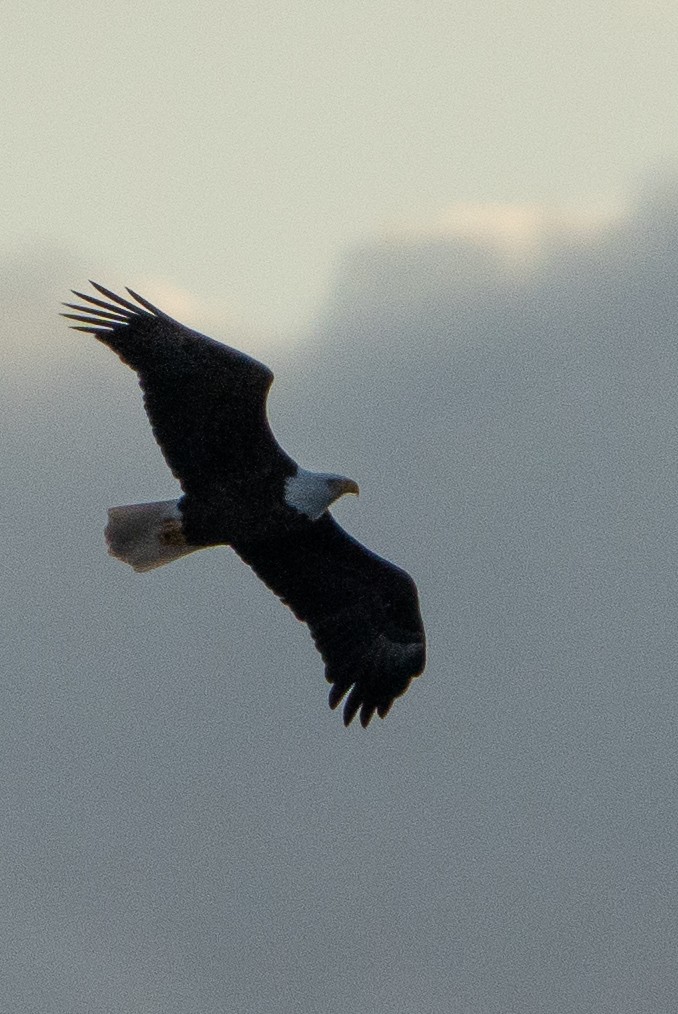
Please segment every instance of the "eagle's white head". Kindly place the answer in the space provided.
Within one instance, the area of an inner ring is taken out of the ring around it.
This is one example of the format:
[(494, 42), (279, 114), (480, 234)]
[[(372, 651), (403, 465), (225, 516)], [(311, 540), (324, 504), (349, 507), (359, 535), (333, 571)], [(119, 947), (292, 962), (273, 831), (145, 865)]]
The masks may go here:
[(313, 520), (321, 516), (334, 501), (346, 493), (359, 495), (359, 488), (356, 482), (344, 476), (326, 473), (314, 473), (298, 467), (297, 474), (286, 478), (284, 499), (287, 504)]

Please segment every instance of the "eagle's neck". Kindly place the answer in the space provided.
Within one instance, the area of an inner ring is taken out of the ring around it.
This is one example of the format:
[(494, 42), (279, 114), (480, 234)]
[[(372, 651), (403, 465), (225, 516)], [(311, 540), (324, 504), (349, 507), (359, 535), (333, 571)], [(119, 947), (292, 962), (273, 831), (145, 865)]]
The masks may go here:
[(284, 497), (286, 504), (313, 520), (319, 518), (327, 509), (332, 502), (345, 493), (350, 492), (357, 494), (358, 488), (355, 482), (343, 476), (327, 473), (314, 473), (298, 467), (296, 473), (286, 479)]

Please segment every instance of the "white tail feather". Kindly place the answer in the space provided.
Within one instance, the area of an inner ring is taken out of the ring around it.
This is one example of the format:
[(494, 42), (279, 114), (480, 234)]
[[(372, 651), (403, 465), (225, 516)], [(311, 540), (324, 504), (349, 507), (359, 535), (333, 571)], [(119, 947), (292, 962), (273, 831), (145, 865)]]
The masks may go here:
[(105, 533), (109, 554), (132, 566), (135, 571), (144, 572), (167, 564), (200, 548), (186, 543), (182, 528), (182, 520), (177, 500), (129, 505), (110, 508), (108, 512), (109, 521)]

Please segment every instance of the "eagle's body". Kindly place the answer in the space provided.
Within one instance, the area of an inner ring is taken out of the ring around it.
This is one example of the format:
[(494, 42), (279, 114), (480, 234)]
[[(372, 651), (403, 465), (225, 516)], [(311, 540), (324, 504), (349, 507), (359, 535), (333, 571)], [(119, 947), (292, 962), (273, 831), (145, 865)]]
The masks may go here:
[(360, 545), (335, 522), (326, 508), (345, 492), (359, 492), (356, 483), (346, 477), (303, 470), (278, 445), (266, 419), (266, 398), (274, 376), (267, 367), (248, 356), (183, 326), (128, 289), (138, 306), (92, 282), (107, 301), (75, 292), (90, 305), (65, 304), (78, 312), (64, 315), (80, 322), (76, 329), (92, 333), (137, 372), (154, 434), (185, 495), (176, 501), (111, 508), (106, 535), (110, 553), (144, 572), (196, 550), (214, 545), (230, 545), (309, 628), (326, 664), (326, 678), (333, 684), (329, 702), (334, 708), (350, 689), (343, 711), (347, 725), (359, 710), (361, 723), (367, 726), (375, 710), (382, 718), (425, 665), (425, 642), (416, 588), (409, 575)]

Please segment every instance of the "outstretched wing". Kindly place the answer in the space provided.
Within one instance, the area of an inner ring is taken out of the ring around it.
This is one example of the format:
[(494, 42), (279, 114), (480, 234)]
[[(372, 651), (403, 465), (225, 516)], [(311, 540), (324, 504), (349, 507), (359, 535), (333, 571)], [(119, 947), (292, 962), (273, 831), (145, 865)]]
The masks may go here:
[(361, 724), (366, 727), (376, 711), (383, 719), (396, 699), (406, 691), (412, 679), (423, 671), (425, 663), (425, 638), (415, 583), (407, 573), (368, 550), (344, 531), (326, 512), (318, 521), (310, 521), (286, 537), (233, 545), (236, 552), (309, 628), (324, 661), (326, 678), (332, 685), (329, 702), (334, 709), (348, 692), (343, 711), (344, 724), (348, 725), (359, 710)]
[(266, 416), (266, 399), (274, 374), (257, 360), (186, 327), (128, 289), (137, 306), (94, 282), (90, 283), (106, 300), (74, 291), (75, 295), (89, 305), (65, 303), (74, 312), (63, 315), (77, 322), (74, 329), (92, 333), (137, 372), (152, 429), (169, 466), (186, 492), (199, 492), (225, 478), (234, 483), (255, 468), (262, 470), (275, 461), (279, 467), (291, 461), (275, 441)]

